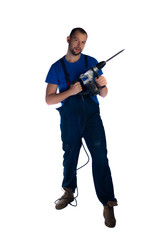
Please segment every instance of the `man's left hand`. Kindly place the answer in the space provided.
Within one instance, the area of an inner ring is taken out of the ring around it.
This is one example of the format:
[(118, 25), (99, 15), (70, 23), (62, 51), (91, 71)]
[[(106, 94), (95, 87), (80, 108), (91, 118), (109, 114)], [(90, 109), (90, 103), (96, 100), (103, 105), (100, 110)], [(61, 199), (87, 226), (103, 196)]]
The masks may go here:
[(106, 86), (107, 85), (107, 81), (105, 77), (103, 76), (99, 76), (99, 77), (95, 79), (95, 81), (97, 85), (99, 88), (103, 86)]

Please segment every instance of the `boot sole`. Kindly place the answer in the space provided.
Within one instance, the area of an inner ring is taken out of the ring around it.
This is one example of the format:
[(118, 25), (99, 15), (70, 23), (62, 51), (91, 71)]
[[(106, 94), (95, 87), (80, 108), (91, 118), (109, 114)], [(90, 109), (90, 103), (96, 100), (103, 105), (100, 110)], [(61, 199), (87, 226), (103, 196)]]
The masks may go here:
[(55, 207), (57, 210), (61, 210), (67, 207), (69, 203), (74, 201), (74, 199), (70, 200), (72, 201), (69, 201), (66, 203), (59, 206), (59, 203), (57, 207), (57, 203)]
[(105, 225), (110, 228), (114, 228), (116, 225), (116, 221), (115, 224), (111, 225), (110, 225), (105, 222)]

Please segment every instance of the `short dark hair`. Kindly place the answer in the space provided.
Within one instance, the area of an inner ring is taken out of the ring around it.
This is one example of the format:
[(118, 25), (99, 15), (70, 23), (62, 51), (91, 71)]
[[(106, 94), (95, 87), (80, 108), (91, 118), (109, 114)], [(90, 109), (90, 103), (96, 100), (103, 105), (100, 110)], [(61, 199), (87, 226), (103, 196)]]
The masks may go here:
[(78, 27), (73, 29), (72, 30), (70, 34), (70, 38), (78, 31), (83, 34), (86, 34), (88, 38), (87, 32), (82, 28)]

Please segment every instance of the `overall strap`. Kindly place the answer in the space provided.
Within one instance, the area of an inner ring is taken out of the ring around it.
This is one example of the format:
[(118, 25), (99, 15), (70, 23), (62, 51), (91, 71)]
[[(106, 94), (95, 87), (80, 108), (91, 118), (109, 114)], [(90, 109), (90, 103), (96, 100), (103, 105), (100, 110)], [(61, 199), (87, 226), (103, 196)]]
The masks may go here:
[(88, 68), (88, 56), (86, 55), (84, 55), (85, 59), (85, 68)]
[(64, 60), (64, 58), (61, 58), (60, 60), (62, 65), (65, 76), (65, 77), (68, 87), (70, 86), (70, 81), (69, 74), (67, 72)]

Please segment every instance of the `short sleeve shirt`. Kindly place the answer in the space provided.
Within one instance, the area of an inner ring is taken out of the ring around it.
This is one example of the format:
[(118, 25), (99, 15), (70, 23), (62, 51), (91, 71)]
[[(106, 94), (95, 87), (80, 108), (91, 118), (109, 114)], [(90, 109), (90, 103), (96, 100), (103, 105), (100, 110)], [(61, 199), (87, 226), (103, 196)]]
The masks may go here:
[[(69, 75), (70, 84), (72, 84), (80, 75), (80, 74), (84, 73), (89, 69), (94, 66), (98, 63), (96, 59), (92, 57), (88, 56), (87, 57), (87, 67), (86, 69), (85, 62), (85, 58), (84, 54), (81, 54), (80, 58), (77, 62), (73, 63), (71, 63), (66, 60), (65, 55), (63, 58), (67, 72)], [(62, 92), (66, 90), (67, 88), (67, 83), (65, 77), (65, 73), (64, 73), (62, 65), (60, 59), (58, 61), (51, 65), (51, 66), (47, 75), (45, 82), (58, 85), (59, 89), (59, 92)], [(98, 101), (97, 96), (93, 97), (92, 95), (92, 99), (96, 102), (98, 103)], [(100, 69), (97, 74), (102, 75), (102, 71)]]

